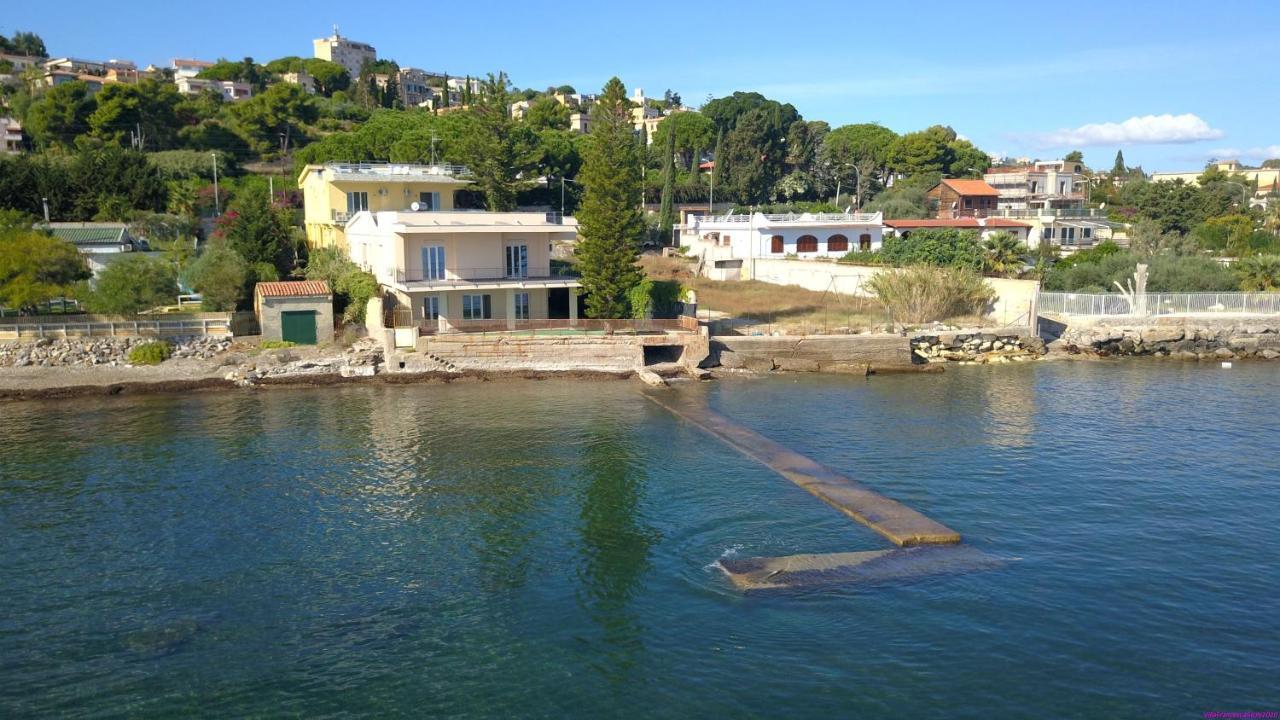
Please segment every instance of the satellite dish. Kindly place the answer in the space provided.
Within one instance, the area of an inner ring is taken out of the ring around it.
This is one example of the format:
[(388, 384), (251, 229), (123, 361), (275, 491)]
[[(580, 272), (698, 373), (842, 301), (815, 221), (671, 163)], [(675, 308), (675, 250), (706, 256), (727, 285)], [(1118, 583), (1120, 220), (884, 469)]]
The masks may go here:
[(416, 212), (425, 210), (424, 204), (418, 201), (411, 202), (411, 210)]

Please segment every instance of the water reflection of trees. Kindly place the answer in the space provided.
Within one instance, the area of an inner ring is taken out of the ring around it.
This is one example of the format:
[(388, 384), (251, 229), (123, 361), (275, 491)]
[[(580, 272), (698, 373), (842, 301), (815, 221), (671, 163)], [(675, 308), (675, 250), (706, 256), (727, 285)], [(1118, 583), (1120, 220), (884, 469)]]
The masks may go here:
[(586, 476), (580, 499), (580, 536), (583, 556), (580, 577), (579, 602), (599, 629), (604, 647), (596, 655), (595, 668), (612, 683), (624, 683), (643, 650), (643, 627), (631, 604), (641, 585), (644, 573), (648, 568), (651, 549), (658, 539), (658, 532), (644, 523), (641, 509), (646, 477), (636, 459), (629, 435), (622, 428), (596, 428), (591, 433), (583, 450), (583, 470)]

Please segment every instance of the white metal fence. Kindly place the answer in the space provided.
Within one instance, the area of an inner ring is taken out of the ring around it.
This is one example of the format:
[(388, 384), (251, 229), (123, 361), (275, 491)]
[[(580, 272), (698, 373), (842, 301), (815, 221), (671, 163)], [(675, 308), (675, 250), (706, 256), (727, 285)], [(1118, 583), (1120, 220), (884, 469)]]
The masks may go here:
[(1203, 293), (1147, 293), (1132, 302), (1124, 295), (1051, 292), (1042, 292), (1039, 296), (1039, 313), (1078, 316), (1185, 315), (1280, 315), (1280, 293), (1207, 292)]

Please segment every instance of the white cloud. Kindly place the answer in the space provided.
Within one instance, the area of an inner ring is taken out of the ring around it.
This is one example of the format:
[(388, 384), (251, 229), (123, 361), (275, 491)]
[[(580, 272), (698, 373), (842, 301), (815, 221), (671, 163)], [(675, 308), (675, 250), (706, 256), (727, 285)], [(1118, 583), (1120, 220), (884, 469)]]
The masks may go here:
[(1247, 162), (1256, 161), (1261, 161), (1280, 157), (1280, 144), (1275, 144), (1264, 147), (1240, 148), (1218, 148), (1209, 152), (1208, 157), (1219, 159), (1236, 159)]
[(1203, 119), (1194, 114), (1188, 113), (1179, 115), (1170, 114), (1138, 116), (1132, 117), (1122, 122), (1092, 123), (1072, 129), (1063, 129), (1051, 132), (1034, 134), (1029, 137), (1041, 147), (1077, 147), (1097, 145), (1162, 144), (1185, 143), (1222, 138), (1224, 133), (1220, 130), (1213, 128)]

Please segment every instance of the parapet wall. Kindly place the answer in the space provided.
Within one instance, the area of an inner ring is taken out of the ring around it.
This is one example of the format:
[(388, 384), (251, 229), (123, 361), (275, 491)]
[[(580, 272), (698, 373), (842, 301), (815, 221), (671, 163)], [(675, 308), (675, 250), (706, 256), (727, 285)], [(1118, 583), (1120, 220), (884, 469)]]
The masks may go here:
[(769, 371), (829, 372), (863, 374), (870, 372), (912, 369), (910, 339), (897, 335), (833, 335), (829, 336), (714, 336), (711, 342), (711, 362), (727, 368)]
[(694, 368), (704, 361), (708, 354), (708, 339), (700, 333), (671, 333), (659, 335), (609, 335), (533, 336), (458, 333), (427, 336), (418, 339), (418, 352), (463, 370), (525, 370), (550, 372), (583, 370), (607, 372), (629, 372), (645, 366), (645, 346), (682, 346), (683, 350), (677, 362)]

